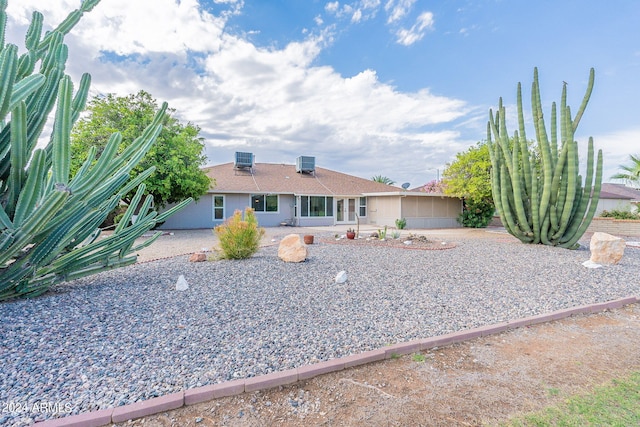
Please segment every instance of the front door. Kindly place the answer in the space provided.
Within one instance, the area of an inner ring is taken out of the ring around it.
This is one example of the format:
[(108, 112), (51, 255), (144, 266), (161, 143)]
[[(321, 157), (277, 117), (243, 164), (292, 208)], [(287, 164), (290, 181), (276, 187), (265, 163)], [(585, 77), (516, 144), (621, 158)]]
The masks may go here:
[(346, 224), (355, 223), (356, 219), (356, 198), (337, 198), (336, 201), (336, 224)]

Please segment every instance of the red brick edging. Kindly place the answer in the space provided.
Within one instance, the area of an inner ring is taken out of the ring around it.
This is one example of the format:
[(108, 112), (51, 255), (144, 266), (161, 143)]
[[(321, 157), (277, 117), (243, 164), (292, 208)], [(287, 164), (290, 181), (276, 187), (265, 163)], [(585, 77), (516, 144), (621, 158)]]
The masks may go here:
[(408, 354), (461, 342), (518, 328), (566, 318), (578, 314), (591, 314), (640, 302), (640, 298), (631, 296), (607, 302), (580, 306), (548, 313), (480, 327), (439, 336), (396, 344), (379, 349), (279, 372), (200, 387), (127, 405), (55, 419), (43, 421), (35, 424), (41, 427), (98, 427), (152, 415), (189, 405), (229, 396), (291, 384), (318, 376), (323, 374), (390, 358), (396, 355)]

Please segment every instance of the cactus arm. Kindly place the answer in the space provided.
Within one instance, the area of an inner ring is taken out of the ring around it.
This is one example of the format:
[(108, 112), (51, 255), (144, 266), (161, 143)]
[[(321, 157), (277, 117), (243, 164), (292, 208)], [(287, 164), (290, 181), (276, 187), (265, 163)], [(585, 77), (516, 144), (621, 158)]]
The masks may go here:
[(523, 165), (522, 165), (524, 174), (526, 193), (527, 195), (531, 195), (532, 191), (532, 179), (531, 170), (529, 164), (529, 159), (524, 117), (524, 113), (522, 105), (521, 83), (518, 83), (517, 92), (517, 105), (518, 121), (519, 133), (521, 145), (520, 150), (522, 154)]
[(17, 46), (13, 45), (7, 45), (0, 54), (0, 118), (5, 118), (9, 112), (12, 91), (17, 73), (18, 58), (17, 57)]
[(557, 117), (556, 104), (557, 103), (553, 102), (551, 112), (551, 144), (550, 148), (552, 163), (552, 168), (555, 169), (558, 162), (558, 155), (559, 151), (558, 149), (557, 126)]
[(533, 232), (533, 243), (536, 244), (540, 243), (541, 239), (540, 235), (541, 233), (540, 227), (539, 200), (538, 183), (538, 179), (532, 179), (532, 191), (530, 199), (531, 201), (532, 230)]
[(523, 195), (521, 183), (522, 183), (522, 178), (520, 174), (521, 167), (519, 163), (520, 155), (518, 139), (518, 135), (516, 131), (512, 155), (512, 173), (511, 180), (513, 191), (513, 203), (515, 208), (518, 227), (521, 232), (528, 236), (532, 236), (533, 235), (531, 230), (529, 224), (525, 211), (523, 199)]
[(169, 217), (193, 202), (193, 198), (189, 198), (184, 200), (178, 204), (167, 210), (162, 212), (163, 213), (158, 214), (155, 220), (156, 223), (161, 223), (165, 221)]
[(146, 190), (146, 184), (140, 184), (136, 192), (122, 218), (116, 227), (113, 233), (118, 233), (122, 231), (129, 223), (134, 213), (134, 211), (138, 206), (145, 190)]
[(584, 96), (582, 102), (576, 115), (572, 123), (572, 129), (574, 133), (577, 129), (577, 128), (585, 110), (591, 95), (593, 89), (595, 77), (595, 73), (594, 68), (591, 68), (589, 76), (588, 85)]
[(0, 206), (0, 227), (3, 229), (11, 229), (13, 228), (13, 224), (11, 220), (7, 214), (1, 203)]
[(24, 101), (34, 92), (38, 89), (45, 83), (46, 79), (44, 75), (39, 74), (35, 74), (24, 78), (16, 83), (13, 88), (10, 100), (9, 110), (13, 110), (19, 103)]
[(86, 73), (82, 75), (80, 84), (77, 92), (73, 100), (72, 107), (72, 116), (71, 120), (72, 124), (75, 124), (86, 105), (89, 90), (91, 81), (91, 76)]
[(91, 189), (107, 176), (112, 173), (111, 163), (115, 157), (118, 147), (122, 140), (121, 134), (117, 132), (111, 135), (101, 155), (98, 159), (95, 165), (91, 166), (89, 156), (80, 169), (89, 171), (85, 174), (77, 174), (71, 181), (69, 185), (74, 194), (83, 194)]
[(600, 195), (602, 182), (602, 169), (603, 161), (602, 150), (598, 150), (598, 154), (596, 171), (595, 184), (593, 194), (590, 199), (589, 207), (588, 211), (574, 235), (570, 239), (565, 242), (558, 245), (565, 248), (574, 248), (578, 241), (586, 231), (588, 227), (591, 223), (595, 213)]
[(555, 169), (553, 175), (550, 202), (550, 226), (555, 230), (559, 229), (558, 220), (558, 213), (556, 207), (560, 193), (560, 187), (565, 169), (568, 151), (568, 144), (564, 144), (561, 151), (560, 155), (557, 160)]
[(70, 161), (70, 153), (69, 148), (70, 142), (69, 137), (71, 129), (71, 119), (72, 85), (71, 80), (68, 76), (64, 76), (60, 82), (58, 97), (58, 103), (56, 115), (56, 120), (53, 132), (53, 167), (54, 179), (56, 183), (67, 184), (69, 179)]
[(26, 149), (27, 147), (26, 122), (26, 105), (22, 101), (12, 112), (12, 118), (10, 127), (11, 132), (10, 170), (8, 198), (6, 206), (7, 213), (10, 215), (14, 214), (16, 205), (25, 180), (25, 167), (28, 161)]
[[(590, 200), (592, 200), (591, 204), (596, 205), (599, 197), (600, 191), (597, 192), (598, 198), (593, 199), (591, 194), (594, 182), (594, 153), (593, 138), (590, 138), (588, 145), (587, 172), (585, 179), (585, 185), (582, 191), (582, 196), (579, 204), (574, 214), (572, 223), (560, 240), (560, 244), (568, 242), (573, 239), (574, 236), (577, 232), (582, 222)], [(600, 171), (600, 179), (601, 181), (602, 171)], [(598, 178), (596, 176), (596, 183), (598, 182)], [(597, 160), (601, 163), (601, 158)]]
[(7, 0), (1, 0), (0, 3), (0, 48), (2, 48), (5, 44), (5, 37), (7, 18), (6, 12), (7, 4)]
[(542, 110), (537, 67), (534, 70), (534, 81), (532, 87), (532, 102), (534, 122), (542, 159), (543, 184), (542, 193), (540, 204), (540, 216), (544, 217), (548, 210), (551, 194), (552, 174), (553, 172), (551, 166), (552, 164), (550, 148), (545, 127), (543, 114)]
[(570, 118), (570, 109), (567, 105), (563, 127), (567, 128), (565, 131), (567, 138), (566, 144), (568, 145), (567, 160), (567, 178), (565, 186), (566, 196), (562, 210), (562, 216), (560, 220), (560, 227), (558, 231), (550, 237), (553, 240), (557, 240), (562, 236), (568, 227), (575, 199), (576, 190), (578, 183), (578, 162), (577, 143), (573, 139), (573, 133), (572, 124)]
[(43, 24), (44, 18), (40, 12), (34, 11), (32, 14), (32, 18), (25, 37), (25, 47), (30, 51), (37, 49), (42, 33)]

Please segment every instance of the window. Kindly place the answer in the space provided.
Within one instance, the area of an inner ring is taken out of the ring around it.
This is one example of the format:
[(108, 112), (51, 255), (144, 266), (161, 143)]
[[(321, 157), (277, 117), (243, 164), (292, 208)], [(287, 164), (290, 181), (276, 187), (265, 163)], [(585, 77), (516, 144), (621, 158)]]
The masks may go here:
[(251, 206), (255, 212), (278, 212), (278, 196), (276, 195), (253, 194), (251, 197)]
[(219, 220), (223, 220), (224, 218), (224, 196), (220, 195), (214, 195), (213, 198), (213, 217), (214, 221)]
[(366, 217), (367, 215), (367, 198), (365, 197), (360, 197), (359, 216), (362, 217)]
[(302, 217), (329, 217), (333, 216), (333, 197), (317, 196), (301, 196), (301, 208), (300, 212)]

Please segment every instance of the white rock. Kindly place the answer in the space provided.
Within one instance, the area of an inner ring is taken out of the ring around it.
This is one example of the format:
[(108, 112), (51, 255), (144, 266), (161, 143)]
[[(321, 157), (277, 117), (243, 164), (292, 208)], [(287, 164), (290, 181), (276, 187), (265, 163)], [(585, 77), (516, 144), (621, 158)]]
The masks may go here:
[(588, 268), (593, 268), (593, 269), (602, 267), (602, 265), (596, 263), (590, 260), (584, 261), (582, 265)]
[(410, 240), (407, 240), (403, 242), (405, 245), (410, 245), (414, 243)]
[(304, 244), (302, 238), (297, 234), (291, 234), (284, 237), (279, 244), (278, 253), (279, 258), (286, 262), (302, 262), (306, 260), (308, 253), (307, 245)]
[(345, 283), (347, 280), (347, 275), (346, 271), (341, 271), (336, 275), (335, 280), (335, 282), (338, 283)]
[(624, 240), (618, 237), (605, 233), (599, 232), (595, 232), (592, 237), (590, 243), (590, 247), (591, 255), (590, 260), (595, 263), (602, 264), (606, 264), (610, 265), (619, 263), (623, 256), (626, 244)]
[(189, 289), (189, 286), (184, 276), (185, 275), (180, 275), (176, 283), (176, 290), (179, 291), (183, 291)]

